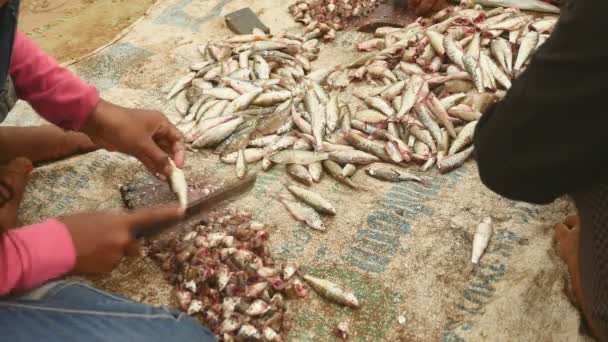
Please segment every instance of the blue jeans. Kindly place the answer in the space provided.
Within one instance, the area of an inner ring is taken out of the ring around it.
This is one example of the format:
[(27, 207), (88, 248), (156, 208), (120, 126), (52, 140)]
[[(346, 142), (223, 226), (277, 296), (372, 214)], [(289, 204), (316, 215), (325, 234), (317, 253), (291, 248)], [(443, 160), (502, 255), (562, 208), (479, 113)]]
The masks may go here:
[(104, 292), (78, 282), (57, 281), (45, 285), (18, 297), (4, 298), (0, 299), (0, 341), (21, 342), (39, 341), (52, 342), (82, 342), (118, 342), (195, 341), (210, 342), (216, 340), (212, 333), (201, 325), (198, 321), (179, 311), (146, 305)]

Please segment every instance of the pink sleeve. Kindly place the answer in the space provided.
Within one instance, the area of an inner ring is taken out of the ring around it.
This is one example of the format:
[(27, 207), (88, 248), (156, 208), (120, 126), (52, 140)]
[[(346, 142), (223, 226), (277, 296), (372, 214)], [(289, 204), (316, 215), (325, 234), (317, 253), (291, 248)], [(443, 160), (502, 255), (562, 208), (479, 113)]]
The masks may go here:
[(39, 114), (52, 123), (63, 128), (76, 130), (80, 130), (99, 101), (99, 95), (96, 88), (87, 84), (70, 71), (60, 66), (56, 61), (41, 50), (23, 33), (17, 32), (15, 40), (10, 69), (10, 74), (13, 79), (19, 98), (28, 102)]
[(0, 236), (0, 296), (15, 290), (25, 290), (33, 288), (70, 271), (74, 266), (76, 258), (76, 253), (69, 233), (64, 224), (56, 220), (49, 220), (42, 223), (11, 230)]

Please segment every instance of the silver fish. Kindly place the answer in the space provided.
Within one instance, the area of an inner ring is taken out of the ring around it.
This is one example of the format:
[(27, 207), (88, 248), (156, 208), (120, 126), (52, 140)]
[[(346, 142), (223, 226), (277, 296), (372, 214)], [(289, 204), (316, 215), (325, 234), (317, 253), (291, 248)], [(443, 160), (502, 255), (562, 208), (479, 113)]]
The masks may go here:
[(304, 204), (288, 200), (284, 198), (279, 198), (279, 200), (288, 210), (296, 220), (306, 223), (306, 225), (313, 229), (325, 232), (326, 228), (319, 214), (312, 208)]
[(329, 158), (334, 161), (341, 164), (363, 164), (363, 165), (379, 161), (378, 157), (368, 153), (362, 151), (352, 150), (343, 150), (341, 151), (335, 151), (329, 154)]
[(327, 103), (326, 110), (326, 126), (327, 134), (333, 133), (336, 129), (338, 124), (340, 113), (339, 104), (338, 106), (339, 101), (338, 94), (334, 92), (330, 94), (329, 99)]
[(350, 178), (343, 176), (342, 171), (342, 167), (340, 167), (340, 165), (335, 162), (331, 160), (324, 160), (323, 163), (324, 169), (334, 178), (340, 182), (347, 185), (352, 188), (357, 189), (359, 188)]
[(483, 77), (481, 73), (481, 70), (478, 63), (473, 57), (467, 55), (463, 57), (463, 62), (465, 66), (466, 71), (468, 72), (472, 79), (478, 92), (483, 92), (484, 90)]
[(425, 104), (419, 104), (415, 106), (415, 110), (419, 119), (422, 123), (429, 131), (434, 139), (437, 143), (441, 142), (441, 131), (439, 125), (432, 119), (428, 109)]
[(296, 150), (282, 150), (273, 154), (268, 158), (273, 162), (279, 164), (293, 164), (306, 165), (325, 160), (329, 159), (329, 154), (327, 153), (306, 151)]
[(258, 106), (270, 106), (289, 100), (292, 96), (292, 92), (288, 90), (282, 90), (278, 91), (274, 91), (263, 93), (258, 96), (253, 100), (252, 104)]
[(538, 43), (539, 39), (539, 33), (535, 31), (531, 31), (524, 35), (522, 39), (517, 57), (513, 68), (515, 72), (520, 72), (525, 62), (529, 59), (536, 47)]
[(439, 172), (442, 174), (447, 173), (462, 165), (472, 154), (475, 146), (472, 146), (462, 151), (451, 156), (443, 159), (439, 162), (437, 164), (439, 168)]
[(236, 129), (244, 120), (241, 118), (236, 118), (234, 119), (216, 126), (210, 130), (203, 133), (197, 140), (192, 143), (192, 146), (196, 148), (209, 147), (217, 144), (224, 140), (233, 133)]
[(188, 85), (191, 83), (194, 78), (196, 74), (195, 72), (190, 72), (177, 80), (172, 88), (167, 95), (166, 100), (170, 99), (181, 91)]
[(313, 184), (313, 180), (307, 168), (301, 165), (295, 164), (288, 164), (286, 167), (286, 172), (296, 180), (304, 184), (309, 186)]
[(258, 88), (258, 89), (241, 95), (232, 101), (224, 110), (223, 115), (229, 115), (242, 110), (246, 109), (259, 95), (264, 89)]
[(360, 304), (354, 293), (341, 288), (336, 284), (332, 282), (325, 279), (318, 278), (308, 274), (306, 274), (301, 277), (308, 283), (313, 290), (323, 297), (336, 303), (347, 306), (353, 308), (358, 308)]
[(316, 162), (308, 165), (308, 170), (314, 182), (319, 183), (323, 173), (323, 169), (322, 164), (321, 162)]
[(355, 174), (356, 170), (357, 172), (357, 168), (355, 165), (351, 164), (346, 164), (342, 170), (342, 175), (345, 177), (350, 177)]
[(373, 166), (366, 169), (366, 173), (370, 176), (378, 179), (392, 182), (411, 181), (422, 182), (421, 178), (409, 173), (395, 168), (390, 166)]
[(477, 123), (479, 121), (473, 121), (464, 126), (464, 127), (460, 132), (457, 137), (452, 144), (448, 152), (448, 156), (451, 156), (458, 152), (462, 149), (468, 145), (473, 141), (473, 137)]
[(330, 202), (317, 193), (295, 185), (288, 185), (287, 188), (295, 197), (307, 204), (319, 212), (325, 214), (332, 215), (336, 215), (337, 211)]
[(469, 106), (465, 104), (459, 104), (449, 109), (448, 112), (451, 116), (462, 119), (466, 121), (472, 121), (479, 120), (482, 114)]

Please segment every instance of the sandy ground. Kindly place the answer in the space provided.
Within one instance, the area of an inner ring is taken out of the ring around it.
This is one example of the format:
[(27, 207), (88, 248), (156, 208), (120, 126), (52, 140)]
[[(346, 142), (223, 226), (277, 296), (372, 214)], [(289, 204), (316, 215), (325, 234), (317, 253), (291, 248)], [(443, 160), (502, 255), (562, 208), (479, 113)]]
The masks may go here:
[(20, 23), (20, 30), (26, 33), (38, 43), (43, 49), (56, 58), (61, 61), (71, 60), (90, 52), (110, 41), (118, 33), (140, 17), (156, 0), (25, 0), (21, 2)]

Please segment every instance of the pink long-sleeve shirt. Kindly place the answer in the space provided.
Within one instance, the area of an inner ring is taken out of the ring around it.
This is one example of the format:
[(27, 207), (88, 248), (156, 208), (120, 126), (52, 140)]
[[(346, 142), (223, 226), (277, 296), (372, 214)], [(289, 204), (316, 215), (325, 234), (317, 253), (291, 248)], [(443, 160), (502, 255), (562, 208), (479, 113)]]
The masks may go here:
[[(57, 63), (54, 59), (46, 54), (22, 33), (17, 32), (10, 67), (10, 72), (19, 98), (29, 103), (40, 115), (53, 124), (67, 129), (80, 130), (99, 101), (99, 95), (97, 90)], [(65, 225), (54, 219), (44, 222), (11, 230), (0, 237), (0, 296), (10, 292), (30, 289), (68, 272), (73, 268), (76, 258), (76, 253), (71, 237)]]

